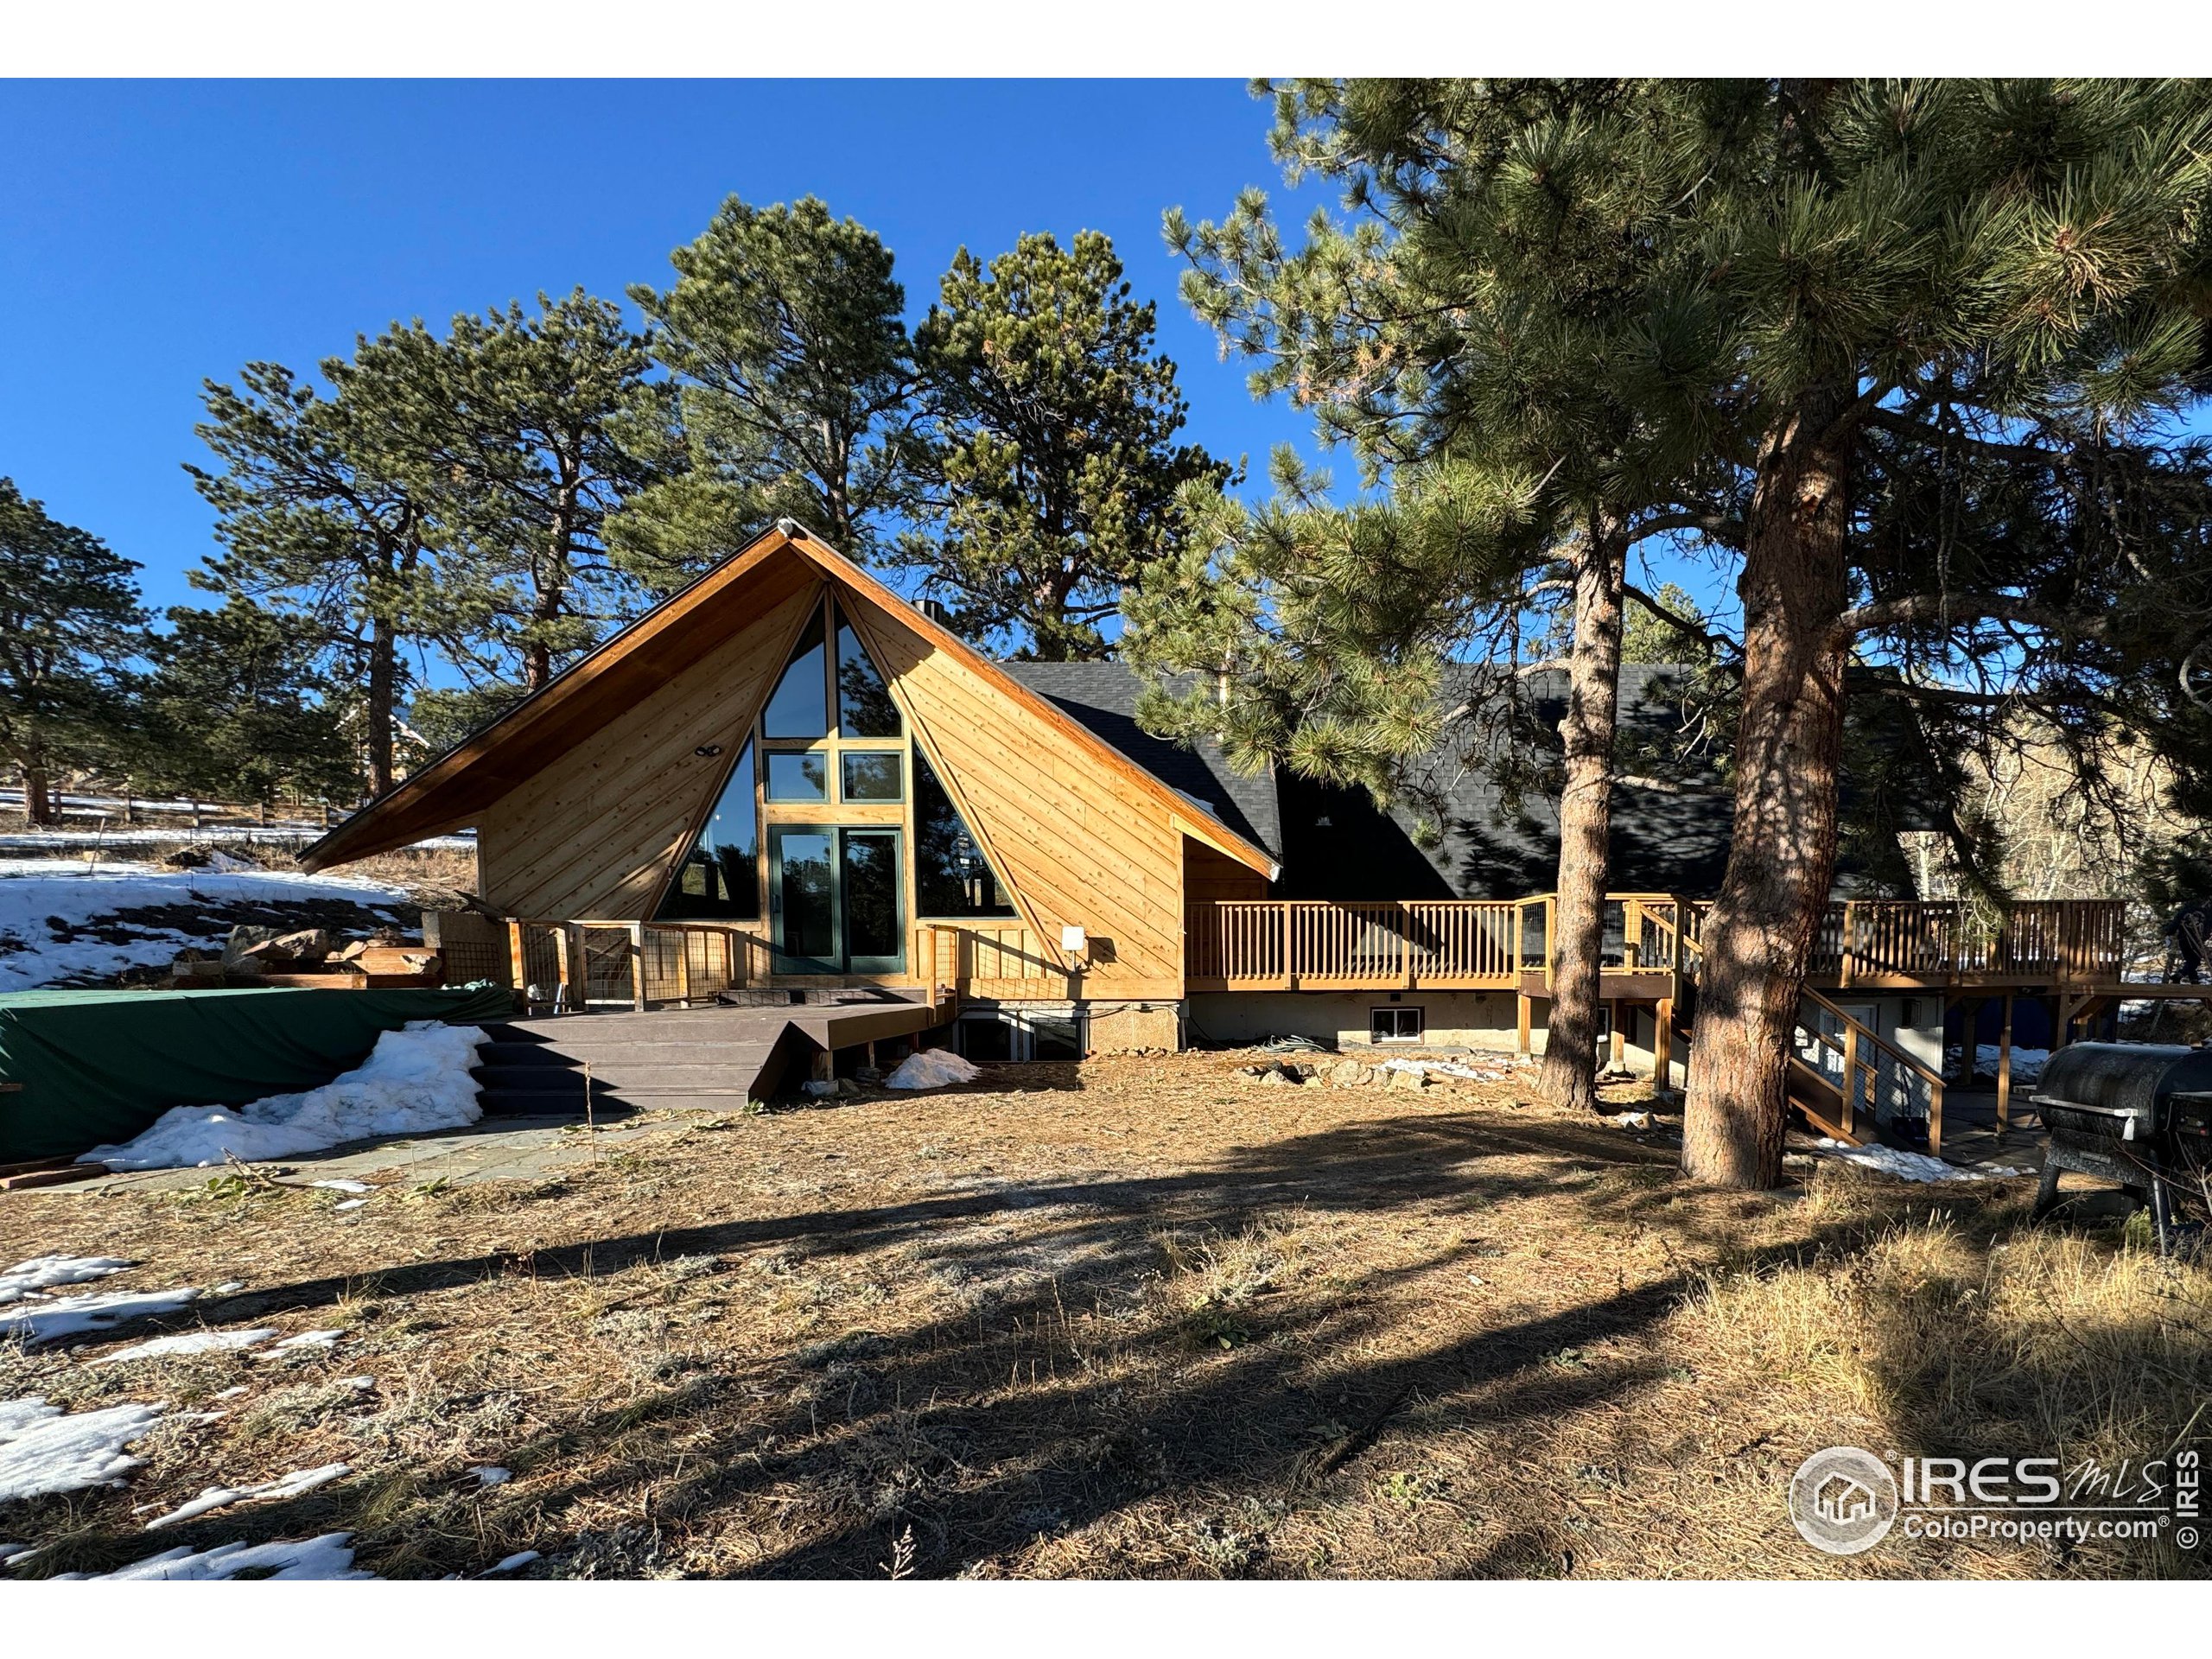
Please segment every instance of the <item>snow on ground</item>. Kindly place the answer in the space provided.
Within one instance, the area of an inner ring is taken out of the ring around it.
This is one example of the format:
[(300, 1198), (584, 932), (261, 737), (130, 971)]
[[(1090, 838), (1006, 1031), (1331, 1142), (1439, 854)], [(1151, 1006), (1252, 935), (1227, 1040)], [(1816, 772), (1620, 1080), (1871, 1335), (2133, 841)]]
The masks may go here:
[(981, 1074), (978, 1066), (948, 1049), (919, 1050), (908, 1057), (885, 1080), (885, 1087), (899, 1089), (919, 1090), (973, 1081)]
[(210, 1488), (177, 1509), (146, 1522), (146, 1530), (153, 1530), (188, 1521), (205, 1514), (243, 1502), (263, 1498), (286, 1498), (302, 1495), (352, 1472), (351, 1465), (341, 1462), (288, 1474), (272, 1481), (240, 1488)]
[(254, 1356), (257, 1358), (271, 1358), (282, 1353), (293, 1353), (317, 1350), (334, 1350), (347, 1333), (345, 1328), (312, 1331), (290, 1337), (276, 1344), (266, 1354)]
[(476, 1476), (480, 1486), (486, 1487), (505, 1484), (512, 1478), (512, 1471), (504, 1466), (474, 1466), (467, 1471)]
[(123, 1477), (142, 1465), (145, 1459), (126, 1456), (123, 1447), (149, 1433), (162, 1420), (162, 1406), (129, 1404), (69, 1414), (47, 1404), (42, 1395), (0, 1402), (0, 1503), (121, 1482)]
[(479, 1576), (487, 1578), (512, 1572), (541, 1559), (540, 1552), (534, 1550), (524, 1550), (507, 1556)]
[(200, 1294), (196, 1287), (186, 1287), (169, 1290), (95, 1293), (64, 1298), (33, 1297), (0, 1309), (0, 1339), (21, 1338), (34, 1345), (86, 1332), (98, 1332), (135, 1319), (177, 1313)]
[(241, 1107), (181, 1107), (170, 1109), (130, 1143), (92, 1148), (77, 1160), (124, 1171), (218, 1165), (230, 1156), (251, 1162), (294, 1157), (368, 1137), (419, 1134), (467, 1126), (481, 1117), (478, 1084), (471, 1075), (477, 1047), (488, 1039), (480, 1028), (416, 1020), (401, 1031), (384, 1033), (364, 1065), (311, 1091), (268, 1097)]
[[(185, 946), (219, 950), (242, 909), (337, 901), (362, 907), (364, 926), (390, 917), (406, 899), (404, 889), (355, 878), (257, 871), (170, 870), (143, 864), (0, 858), (0, 993), (67, 982), (101, 982), (130, 968), (166, 964)], [(124, 912), (162, 912), (156, 915), (124, 916)]]
[[(2012, 1078), (2017, 1084), (2032, 1084), (2037, 1081), (2050, 1056), (2050, 1050), (2015, 1046), (2012, 1052)], [(1997, 1076), (2001, 1050), (1998, 1045), (1978, 1045), (1975, 1052), (1975, 1072), (1993, 1078)]]
[(276, 1327), (263, 1327), (228, 1331), (199, 1331), (152, 1338), (104, 1356), (91, 1362), (94, 1365), (106, 1365), (138, 1359), (237, 1351), (258, 1345), (280, 1334)]
[(1837, 1141), (1823, 1138), (1816, 1145), (1826, 1154), (1904, 1180), (1923, 1183), (1999, 1179), (2031, 1174), (2033, 1171), (2000, 1166), (1972, 1167), (1950, 1164), (1939, 1158), (1878, 1145), (1853, 1147)]
[(1472, 1080), (1496, 1081), (1510, 1074), (1510, 1065), (1503, 1058), (1485, 1067), (1480, 1068), (1456, 1062), (1401, 1057), (1386, 1059), (1377, 1064), (1380, 1070), (1410, 1072), (1418, 1075), (1438, 1075)]
[(137, 1263), (119, 1258), (76, 1257), (62, 1255), (51, 1255), (33, 1258), (0, 1273), (0, 1305), (14, 1302), (34, 1292), (92, 1281), (131, 1268)]
[(196, 1553), (183, 1546), (105, 1574), (70, 1573), (55, 1575), (58, 1579), (120, 1580), (226, 1580), (246, 1570), (262, 1571), (269, 1580), (366, 1580), (375, 1575), (353, 1567), (350, 1532), (336, 1532), (302, 1541), (248, 1545), (241, 1541)]
[(352, 1194), (365, 1194), (372, 1190), (367, 1184), (349, 1179), (317, 1179), (308, 1184), (312, 1187), (332, 1190)]

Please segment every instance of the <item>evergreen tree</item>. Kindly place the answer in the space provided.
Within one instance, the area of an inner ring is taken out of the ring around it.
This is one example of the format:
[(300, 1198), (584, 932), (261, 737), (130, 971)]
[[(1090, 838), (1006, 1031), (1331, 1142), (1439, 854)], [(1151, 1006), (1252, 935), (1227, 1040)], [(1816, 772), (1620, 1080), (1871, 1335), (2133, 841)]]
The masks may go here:
[(645, 380), (651, 363), (642, 340), (626, 327), (617, 307), (578, 290), (556, 302), (541, 295), (535, 316), (517, 303), (483, 316), (457, 315), (442, 340), (418, 321), (359, 341), (353, 361), (327, 364), (325, 372), (433, 516), (449, 646), (465, 636), (481, 645), (471, 665), (480, 675), (512, 671), (532, 690), (635, 610), (641, 594), (606, 548), (606, 521), (626, 497), (650, 482), (646, 435), (664, 424), (664, 391)]
[[(192, 582), (230, 599), (261, 604), (294, 639), (323, 648), (334, 681), (358, 683), (361, 694), (361, 739), (368, 791), (380, 796), (394, 785), (394, 722), (406, 677), (405, 651), (447, 629), (454, 607), (435, 604), (429, 579), (433, 528), (425, 501), (404, 479), (405, 466), (359, 395), (322, 397), (280, 365), (248, 364), (238, 388), (209, 381), (203, 397), (210, 418), (194, 429), (223, 464), (219, 472), (187, 465), (198, 490), (218, 511), (216, 537), (224, 549)], [(326, 362), (325, 376), (342, 382), (340, 364)]]
[(0, 477), (0, 750), (22, 780), (26, 823), (42, 828), (57, 820), (52, 791), (57, 772), (113, 759), (126, 716), (127, 662), (138, 648), (144, 618), (134, 575), (139, 566), (112, 553), (98, 537), (49, 518), (41, 502), (25, 498), (12, 480)]
[[(2198, 538), (2170, 537), (2152, 502), (2185, 499), (2195, 480), (2167, 417), (2194, 395), (2205, 353), (2207, 92), (2184, 82), (1632, 82), (1549, 91), (1508, 82), (1298, 84), (1279, 95), (1276, 145), (1295, 170), (1313, 162), (1345, 170), (1354, 200), (1436, 220), (1425, 245), (1439, 292), (1464, 264), (1485, 314), (1510, 318), (1526, 297), (1548, 339), (1560, 278), (1493, 262), (1492, 215), (1574, 195), (1572, 138), (1547, 112), (1564, 102), (1612, 109), (1637, 257), (1675, 301), (1645, 315), (1669, 321), (1677, 401), (1694, 390), (1722, 477), (1690, 502), (1720, 509), (1693, 526), (1740, 555), (1745, 625), (1734, 753), (1735, 829), (1727, 877), (1706, 925), (1684, 1166), (1729, 1185), (1770, 1185), (1778, 1174), (1786, 1067), (1808, 958), (1836, 866), (1847, 666), (1859, 660), (1924, 738), (2018, 696), (2116, 697), (2144, 679), (2140, 654), (2109, 618), (2163, 601), (2173, 629), (2205, 626)], [(1317, 224), (1312, 250), (1287, 252), (1256, 207), (1241, 235), (1264, 283), (1223, 297), (1221, 320), (1236, 332), (1345, 315), (1371, 382), (1450, 385), (1453, 358), (1359, 332), (1368, 266), (1394, 242), (1380, 226), (1347, 241)], [(1519, 168), (1534, 189), (1489, 198), (1452, 182)], [(1551, 417), (1535, 407), (1477, 419), (1539, 432)], [(1567, 245), (1560, 257), (1617, 269), (1618, 249)], [(1324, 381), (1319, 395), (1365, 420), (1362, 402)]]
[(1281, 102), (1276, 140), (1293, 168), (1341, 181), (1357, 216), (1347, 226), (1317, 214), (1303, 246), (1287, 250), (1255, 192), (1222, 224), (1192, 227), (1171, 213), (1168, 236), (1193, 262), (1185, 294), (1233, 346), (1262, 360), (1253, 385), (1314, 410), (1324, 437), (1353, 445), (1370, 484), (1406, 467), (1534, 480), (1531, 507), (1548, 534), (1528, 543), (1523, 583), (1500, 591), (1490, 555), (1470, 549), (1421, 574), (1440, 594), (1457, 593), (1460, 565), (1491, 602), (1453, 607), (1463, 632), (1441, 646), (1453, 655), (1505, 645), (1518, 667), (1521, 626), (1554, 623), (1535, 642), (1567, 674), (1555, 760), (1535, 747), (1525, 675), (1501, 676), (1484, 718), (1459, 720), (1453, 737), (1463, 763), (1491, 772), (1513, 797), (1531, 786), (1555, 795), (1560, 834), (1550, 1014), (1541, 1086), (1561, 1103), (1593, 1107), (1626, 561), (1639, 541), (1726, 525), (1726, 473), (1709, 461), (1720, 425), (1702, 393), (1711, 382), (1713, 336), (1694, 301), (1685, 248), (1650, 231), (1685, 112), (1617, 82), (1303, 84)]
[(738, 547), (784, 516), (816, 528), (848, 556), (867, 563), (881, 547), (887, 526), (909, 516), (916, 503), (913, 365), (902, 316), (906, 297), (880, 238), (850, 219), (837, 221), (815, 197), (757, 209), (732, 196), (698, 238), (671, 254), (678, 278), (666, 291), (634, 284), (628, 295), (649, 320), (649, 346), (679, 386), (680, 420), (668, 474), (627, 505), (611, 526), (617, 549), (647, 581), (664, 588)]
[(308, 798), (351, 800), (361, 783), (355, 751), (337, 709), (320, 694), (324, 682), (318, 644), (254, 602), (235, 599), (216, 610), (178, 607), (167, 612), (169, 631), (149, 640), (147, 653), (153, 667), (143, 685), (138, 715), (147, 739), (138, 771), (156, 787), (185, 790), (194, 796), (267, 802), (286, 791)]
[(936, 529), (904, 535), (893, 560), (954, 597), (954, 625), (975, 639), (1018, 635), (1028, 653), (1045, 660), (1103, 657), (1111, 647), (1100, 628), (1147, 567), (1177, 554), (1182, 521), (1174, 506), (1178, 491), (1193, 483), (1218, 491), (1233, 470), (1195, 446), (1173, 442), (1186, 416), (1172, 360), (1153, 353), (1156, 308), (1134, 302), (1109, 238), (1084, 231), (1065, 251), (1049, 234), (1029, 234), (986, 267), (963, 248), (942, 281), (940, 300), (915, 333), (915, 353), (924, 378), (930, 441), (924, 463)]

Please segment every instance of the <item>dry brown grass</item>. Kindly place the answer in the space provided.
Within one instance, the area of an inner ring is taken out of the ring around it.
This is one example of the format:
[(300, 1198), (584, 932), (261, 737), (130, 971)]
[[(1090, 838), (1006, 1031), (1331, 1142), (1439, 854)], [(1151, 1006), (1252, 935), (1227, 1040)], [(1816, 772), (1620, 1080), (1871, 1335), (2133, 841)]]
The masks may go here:
[[(0, 1510), (0, 1535), (48, 1543), (28, 1573), (124, 1561), (153, 1552), (131, 1510), (341, 1459), (357, 1473), (301, 1499), (222, 1512), (156, 1538), (162, 1548), (354, 1529), (364, 1564), (393, 1575), (474, 1571), (524, 1548), (545, 1552), (535, 1572), (578, 1576), (880, 1575), (2095, 1575), (2191, 1570), (2145, 1548), (1891, 1543), (1846, 1561), (1802, 1546), (1781, 1509), (1788, 1474), (1808, 1452), (1840, 1440), (1907, 1452), (2154, 1454), (2178, 1435), (2212, 1380), (2207, 1274), (2157, 1262), (2120, 1235), (2024, 1230), (2024, 1185), (1931, 1192), (1825, 1166), (1808, 1187), (1775, 1198), (1715, 1194), (1678, 1184), (1667, 1143), (1553, 1112), (1508, 1083), (1403, 1092), (1258, 1088), (1232, 1075), (1240, 1055), (995, 1068), (976, 1087), (754, 1116), (676, 1116), (563, 1178), (452, 1188), (387, 1185), (363, 1211), (337, 1212), (334, 1194), (228, 1179), (187, 1194), (37, 1192), (0, 1198), (0, 1260), (73, 1247), (143, 1258), (127, 1284), (247, 1282), (200, 1318), (353, 1332), (336, 1353), (272, 1363), (230, 1356), (94, 1368), (116, 1340), (0, 1358), (0, 1398), (40, 1391), (64, 1404), (157, 1397), (227, 1417), (162, 1429), (130, 1485)], [(483, 1489), (467, 1471), (483, 1463), (513, 1469), (512, 1483)]]

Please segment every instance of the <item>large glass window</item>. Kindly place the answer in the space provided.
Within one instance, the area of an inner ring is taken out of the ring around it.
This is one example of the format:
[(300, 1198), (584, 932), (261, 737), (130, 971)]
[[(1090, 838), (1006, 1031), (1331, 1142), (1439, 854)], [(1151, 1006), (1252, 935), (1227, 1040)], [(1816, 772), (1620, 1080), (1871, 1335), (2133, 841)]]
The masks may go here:
[(842, 754), (842, 798), (847, 803), (896, 803), (904, 799), (902, 757), (899, 753), (845, 750)]
[(847, 738), (896, 738), (903, 735), (903, 721), (884, 678), (867, 652), (854, 628), (839, 608), (836, 613), (840, 734)]
[(827, 799), (827, 760), (823, 754), (812, 752), (770, 752), (766, 757), (766, 798), (771, 802), (819, 802)]
[(728, 779), (658, 912), (658, 919), (756, 919), (760, 913), (753, 753), (750, 740), (742, 746)]
[(766, 706), (762, 722), (762, 736), (770, 739), (821, 739), (829, 734), (823, 644), (818, 620), (803, 635)]
[(839, 954), (836, 922), (836, 831), (824, 829), (779, 828), (772, 831), (772, 892), (775, 902), (778, 942), (784, 957), (798, 959), (783, 964), (785, 971), (835, 971)]
[(913, 753), (917, 900), (920, 916), (938, 918), (1010, 917), (1016, 913), (1011, 900), (918, 746)]

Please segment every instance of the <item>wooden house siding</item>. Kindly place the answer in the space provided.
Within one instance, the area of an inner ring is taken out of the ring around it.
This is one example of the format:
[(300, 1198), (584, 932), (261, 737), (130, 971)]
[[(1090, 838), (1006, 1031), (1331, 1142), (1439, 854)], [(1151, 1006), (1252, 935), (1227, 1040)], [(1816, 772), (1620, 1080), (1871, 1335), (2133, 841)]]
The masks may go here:
[(848, 599), (849, 612), (969, 818), (969, 825), (1013, 891), (1018, 906), (1049, 948), (1057, 946), (1063, 925), (1080, 925), (1093, 941), (1091, 964), (1080, 976), (1081, 995), (1125, 997), (1179, 996), (1182, 984), (1181, 909), (1183, 836), (1158, 809), (1113, 769), (1066, 744), (1050, 723), (862, 594)]
[[(815, 614), (822, 584), (813, 581), (761, 613), (719, 646), (496, 802), (478, 821), (481, 896), (507, 914), (535, 918), (632, 919), (649, 917), (677, 860), (682, 856), (720, 788), (800, 628)], [(712, 757), (696, 753), (702, 746), (719, 748)]]

